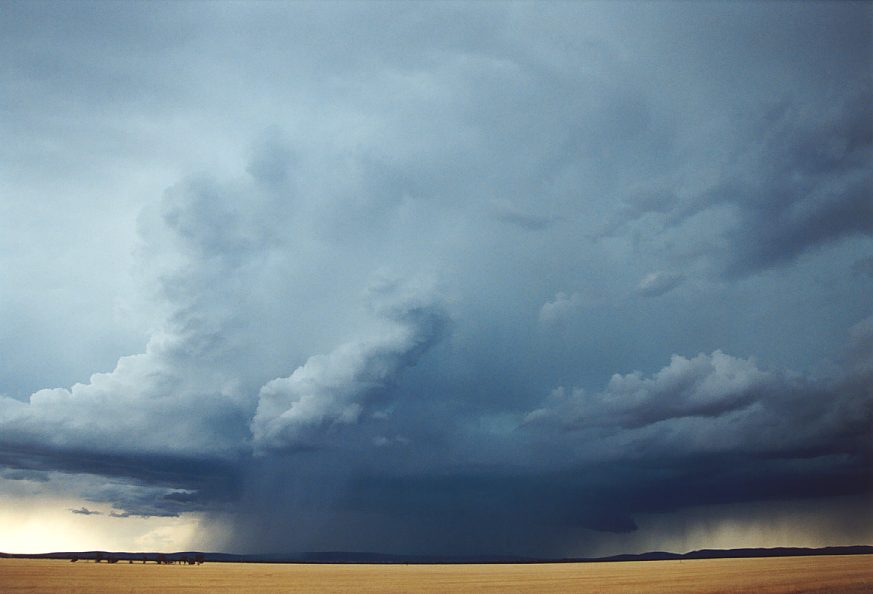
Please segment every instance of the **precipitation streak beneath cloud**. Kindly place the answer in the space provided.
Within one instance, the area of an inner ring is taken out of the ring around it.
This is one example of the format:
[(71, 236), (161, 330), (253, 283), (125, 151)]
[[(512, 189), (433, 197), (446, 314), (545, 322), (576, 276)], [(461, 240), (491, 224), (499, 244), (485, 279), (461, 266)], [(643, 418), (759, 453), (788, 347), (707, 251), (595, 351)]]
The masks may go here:
[(857, 544), (838, 539), (873, 538), (869, 513), (846, 528), (839, 518), (873, 495), (873, 274), (873, 124), (871, 120), (873, 12), (869, 4), (232, 4), (160, 6), (8, 2), (0, 8), (3, 147), (0, 156), (0, 495), (28, 489), (44, 498), (74, 496), (64, 507), (85, 522), (194, 516), (219, 529), (208, 546), (237, 551), (365, 550), (408, 553), (568, 555), (605, 551), (607, 546), (665, 548), (690, 518), (715, 521), (736, 505), (761, 505), (777, 516), (811, 500), (828, 533), (782, 544)]

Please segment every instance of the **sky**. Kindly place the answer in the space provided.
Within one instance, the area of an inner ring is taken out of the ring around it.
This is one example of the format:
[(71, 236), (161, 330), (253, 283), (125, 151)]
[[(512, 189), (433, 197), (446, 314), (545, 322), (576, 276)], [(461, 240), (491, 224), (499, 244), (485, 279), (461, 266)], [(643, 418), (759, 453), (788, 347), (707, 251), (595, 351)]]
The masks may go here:
[(578, 3), (98, 3), (0, 2), (0, 513), (0, 550), (201, 550), (252, 553), (359, 551), (413, 554), (571, 556), (708, 548), (873, 544), (873, 4), (860, 2)]

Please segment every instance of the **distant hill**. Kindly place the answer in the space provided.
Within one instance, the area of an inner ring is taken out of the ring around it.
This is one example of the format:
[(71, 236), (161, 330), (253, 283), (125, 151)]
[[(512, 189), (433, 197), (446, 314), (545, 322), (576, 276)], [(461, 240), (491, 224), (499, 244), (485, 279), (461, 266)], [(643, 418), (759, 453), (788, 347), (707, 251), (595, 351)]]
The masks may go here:
[(568, 558), (556, 559), (523, 557), (504, 555), (452, 556), (399, 555), (363, 552), (348, 552), (336, 551), (277, 554), (244, 555), (224, 553), (183, 552), (169, 553), (116, 552), (101, 551), (57, 552), (41, 554), (20, 554), (0, 553), (0, 558), (18, 558), (55, 559), (93, 561), (97, 560), (119, 562), (238, 562), (261, 563), (349, 563), (372, 564), (426, 564), (521, 563), (571, 563), (594, 562), (650, 561), (667, 560), (769, 557), (873, 554), (873, 546), (860, 545), (817, 548), (780, 547), (776, 548), (747, 548), (720, 550), (705, 549), (682, 554), (656, 551), (639, 554), (627, 554), (594, 558)]
[(854, 546), (837, 546), (818, 548), (807, 548), (787, 547), (765, 548), (711, 549), (699, 550), (681, 554), (666, 552), (650, 552), (639, 554), (625, 554), (607, 557), (595, 558), (566, 559), (561, 561), (595, 561), (599, 562), (697, 559), (741, 558), (802, 556), (873, 554), (873, 546), (858, 545)]

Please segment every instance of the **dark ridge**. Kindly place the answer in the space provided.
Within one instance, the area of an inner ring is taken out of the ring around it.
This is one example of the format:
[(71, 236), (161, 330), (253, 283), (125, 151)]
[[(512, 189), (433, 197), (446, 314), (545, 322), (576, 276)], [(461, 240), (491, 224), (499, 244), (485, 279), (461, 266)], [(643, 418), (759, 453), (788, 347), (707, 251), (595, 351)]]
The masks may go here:
[(54, 559), (111, 562), (167, 563), (238, 562), (247, 563), (406, 564), (556, 563), (644, 561), (805, 556), (873, 554), (873, 546), (857, 545), (814, 548), (781, 547), (775, 548), (745, 548), (721, 550), (704, 549), (683, 554), (657, 551), (638, 554), (625, 554), (594, 558), (565, 558), (557, 559), (524, 557), (508, 555), (455, 556), (449, 555), (403, 555), (363, 552), (323, 551), (286, 554), (258, 554), (244, 555), (228, 553), (206, 553), (194, 551), (169, 553), (88, 551), (78, 552), (56, 552), (40, 554), (24, 554), (0, 553), (0, 558)]
[(780, 547), (774, 548), (743, 548), (722, 550), (718, 549), (704, 549), (681, 554), (666, 552), (650, 552), (639, 554), (625, 554), (599, 558), (568, 559), (565, 561), (597, 561), (601, 562), (618, 561), (638, 561), (661, 560), (696, 559), (747, 558), (772, 557), (835, 555), (873, 554), (873, 546), (861, 545), (853, 546), (835, 546), (819, 548)]

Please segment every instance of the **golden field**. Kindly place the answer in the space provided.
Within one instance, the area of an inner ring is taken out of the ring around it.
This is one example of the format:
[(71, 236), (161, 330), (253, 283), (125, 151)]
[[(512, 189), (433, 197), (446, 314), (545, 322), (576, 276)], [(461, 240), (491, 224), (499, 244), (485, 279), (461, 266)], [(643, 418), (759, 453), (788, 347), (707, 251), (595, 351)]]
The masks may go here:
[(820, 593), (827, 592), (850, 593), (873, 592), (873, 555), (599, 563), (451, 565), (264, 564), (211, 563), (195, 566), (118, 563), (114, 565), (84, 561), (73, 563), (57, 560), (0, 559), (0, 590), (5, 593), (29, 592), (70, 594), (93, 592), (126, 593), (286, 592), (333, 593), (521, 592), (674, 593)]

